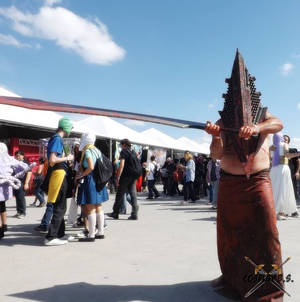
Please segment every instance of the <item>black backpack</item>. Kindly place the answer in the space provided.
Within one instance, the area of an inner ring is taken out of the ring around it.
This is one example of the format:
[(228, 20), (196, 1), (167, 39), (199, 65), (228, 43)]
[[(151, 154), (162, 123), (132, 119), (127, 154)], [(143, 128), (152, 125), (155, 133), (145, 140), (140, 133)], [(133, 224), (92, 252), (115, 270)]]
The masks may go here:
[(126, 168), (129, 175), (131, 177), (135, 179), (136, 179), (142, 175), (142, 168), (141, 164), (136, 155), (134, 151), (130, 150), (129, 149), (130, 158), (129, 156), (128, 161), (126, 164), (127, 167)]
[(160, 167), (159, 169), (157, 164), (155, 164), (154, 173), (153, 171), (154, 180), (159, 181), (160, 181), (161, 174), (160, 173)]
[(98, 158), (96, 161), (93, 172), (94, 179), (96, 184), (96, 191), (100, 191), (105, 187), (107, 183), (110, 179), (113, 173), (113, 167), (111, 162), (102, 152), (102, 158)]

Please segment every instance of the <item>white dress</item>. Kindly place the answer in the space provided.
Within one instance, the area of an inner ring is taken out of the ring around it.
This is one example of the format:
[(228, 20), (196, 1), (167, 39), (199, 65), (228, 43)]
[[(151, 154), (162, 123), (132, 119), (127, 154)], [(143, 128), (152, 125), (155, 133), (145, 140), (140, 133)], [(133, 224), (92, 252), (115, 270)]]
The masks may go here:
[[(272, 183), (273, 195), (274, 197), (276, 214), (283, 213), (289, 215), (293, 213), (297, 212), (297, 208), (293, 185), (291, 177), (291, 173), (288, 164), (279, 164), (271, 168), (270, 175)], [(280, 155), (284, 157), (284, 143), (280, 143)]]

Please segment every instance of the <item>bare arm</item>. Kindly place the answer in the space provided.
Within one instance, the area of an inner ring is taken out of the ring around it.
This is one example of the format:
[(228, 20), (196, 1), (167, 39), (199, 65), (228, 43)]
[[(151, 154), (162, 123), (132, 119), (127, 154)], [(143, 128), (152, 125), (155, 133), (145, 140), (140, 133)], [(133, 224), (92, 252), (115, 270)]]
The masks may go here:
[(242, 126), (239, 131), (239, 137), (244, 139), (247, 140), (253, 135), (261, 134), (265, 135), (272, 134), (276, 133), (282, 130), (283, 126), (281, 120), (267, 112), (266, 116), (264, 121), (256, 125), (250, 126)]
[(208, 133), (212, 135), (212, 141), (210, 147), (210, 156), (214, 159), (221, 159), (223, 155), (223, 141), (221, 135), (220, 120), (219, 120), (215, 123), (217, 124), (214, 124), (209, 121), (207, 122), (205, 130)]
[(257, 125), (258, 129), (258, 132), (262, 134), (273, 134), (278, 132), (282, 130), (283, 129), (283, 125), (280, 119), (279, 119), (268, 112), (266, 114), (266, 119), (264, 122), (260, 123)]
[(50, 155), (49, 162), (51, 166), (56, 165), (54, 164), (65, 162), (69, 160), (73, 160), (74, 158), (75, 157), (71, 154), (67, 156), (63, 157), (57, 157), (57, 153), (51, 153)]
[(27, 172), (24, 184), (24, 190), (28, 190), (29, 186), (30, 178), (31, 180), (32, 172), (30, 171), (28, 172)]
[(87, 160), (88, 166), (81, 175), (81, 177), (84, 177), (93, 171), (94, 167), (94, 166), (93, 162), (92, 157), (91, 157), (87, 158)]

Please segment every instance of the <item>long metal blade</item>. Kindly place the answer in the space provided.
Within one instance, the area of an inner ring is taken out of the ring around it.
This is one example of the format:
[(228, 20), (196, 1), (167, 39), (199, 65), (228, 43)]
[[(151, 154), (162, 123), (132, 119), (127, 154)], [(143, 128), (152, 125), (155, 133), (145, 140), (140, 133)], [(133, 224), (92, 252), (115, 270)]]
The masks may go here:
[(277, 281), (273, 280), (272, 279), (271, 283), (280, 290), (289, 296), (291, 296)]
[(259, 282), (244, 295), (245, 298), (249, 297), (249, 296), (259, 289), (265, 282), (266, 281), (262, 280)]
[(60, 103), (50, 102), (41, 100), (24, 98), (0, 96), (0, 104), (12, 105), (29, 109), (52, 111), (82, 114), (95, 115), (105, 116), (109, 117), (129, 119), (155, 123), (182, 128), (191, 128), (204, 130), (206, 124), (204, 123), (190, 121), (178, 119), (150, 115), (135, 113), (106, 109), (84, 106), (75, 105)]

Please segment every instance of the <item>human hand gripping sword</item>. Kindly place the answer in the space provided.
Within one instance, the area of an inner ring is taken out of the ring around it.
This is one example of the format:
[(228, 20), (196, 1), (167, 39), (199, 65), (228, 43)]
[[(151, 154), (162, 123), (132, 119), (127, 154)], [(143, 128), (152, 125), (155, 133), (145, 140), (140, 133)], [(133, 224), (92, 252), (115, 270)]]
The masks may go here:
[[(282, 263), (278, 266), (276, 265), (275, 267), (273, 264), (273, 269), (268, 273), (263, 269), (263, 265), (258, 265), (253, 262), (249, 257), (245, 256), (245, 260), (247, 261), (255, 267), (255, 271), (266, 276), (269, 275), (273, 276), (273, 275), (279, 271), (281, 271), (281, 267), (291, 259), (291, 257), (289, 257)], [(259, 282), (251, 289), (246, 293), (244, 297), (246, 298), (248, 297), (260, 288), (266, 281), (264, 279)], [(271, 279), (270, 282), (276, 287), (283, 292), (289, 296), (291, 295), (276, 281)]]

